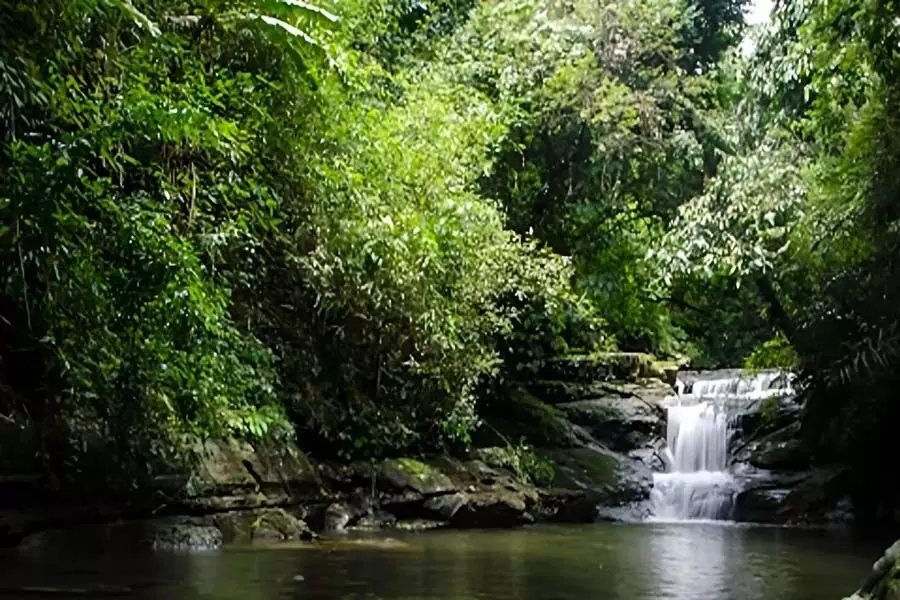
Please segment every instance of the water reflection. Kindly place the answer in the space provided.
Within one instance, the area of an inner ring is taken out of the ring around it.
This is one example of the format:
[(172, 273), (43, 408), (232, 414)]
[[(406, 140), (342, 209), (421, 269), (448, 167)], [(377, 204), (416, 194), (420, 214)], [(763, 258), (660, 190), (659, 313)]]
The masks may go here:
[(639, 526), (611, 525), (571, 528), (541, 528), (508, 532), (446, 532), (403, 536), (400, 543), (377, 545), (346, 541), (317, 548), (234, 548), (215, 553), (155, 555), (127, 552), (73, 552), (64, 544), (0, 556), (0, 586), (100, 584), (132, 586), (128, 598), (144, 600), (388, 600), (589, 600), (820, 600), (839, 597), (854, 588), (878, 553), (874, 547), (854, 548), (845, 541), (798, 531), (699, 524), (655, 524)]

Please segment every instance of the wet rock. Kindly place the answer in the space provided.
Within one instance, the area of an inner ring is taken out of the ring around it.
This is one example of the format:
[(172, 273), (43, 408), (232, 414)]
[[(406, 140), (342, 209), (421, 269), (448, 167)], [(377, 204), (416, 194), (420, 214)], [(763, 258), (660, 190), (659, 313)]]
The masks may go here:
[(173, 518), (156, 520), (148, 523), (145, 529), (146, 535), (145, 543), (154, 550), (161, 551), (189, 551), (212, 550), (220, 548), (223, 542), (221, 530), (206, 521), (187, 518)]
[(849, 522), (851, 513), (845, 493), (848, 470), (844, 467), (838, 465), (817, 468), (807, 472), (754, 472), (751, 476), (741, 475), (742, 490), (736, 497), (734, 515), (735, 520), (747, 522), (808, 524), (823, 524)]
[(810, 455), (804, 448), (801, 440), (793, 439), (782, 441), (765, 441), (759, 444), (749, 457), (749, 463), (758, 468), (778, 470), (801, 470), (809, 467), (810, 461)]
[(649, 446), (664, 433), (664, 411), (659, 405), (646, 401), (638, 396), (624, 396), (613, 395), (594, 399), (562, 404), (558, 406), (574, 424), (583, 426), (596, 439), (619, 451), (630, 451)]
[(884, 552), (884, 553), (875, 563), (870, 574), (856, 593), (843, 600), (900, 600), (900, 540), (898, 540)]
[(553, 462), (555, 473), (553, 487), (557, 488), (583, 490), (590, 492), (596, 503), (606, 506), (620, 506), (648, 499), (652, 483), (652, 472), (638, 461), (620, 455), (598, 446), (566, 450), (551, 450), (541, 452)]
[(586, 433), (566, 419), (563, 413), (523, 388), (517, 388), (510, 391), (502, 403), (502, 410), (495, 410), (484, 415), (490, 426), (482, 429), (489, 434), (480, 433), (475, 445), (481, 447), (506, 445), (508, 440), (526, 439), (533, 446), (566, 448), (583, 445)]
[(742, 490), (736, 497), (733, 516), (734, 520), (742, 522), (769, 523), (783, 523), (787, 518), (783, 513), (785, 501), (791, 490), (783, 488), (772, 488), (761, 487)]
[(603, 521), (627, 523), (639, 523), (644, 521), (651, 516), (651, 512), (647, 503), (639, 502), (635, 502), (620, 506), (610, 507), (602, 506), (598, 507), (595, 520), (599, 521)]
[(481, 492), (474, 494), (465, 494), (454, 511), (450, 520), (451, 525), (458, 528), (504, 528), (513, 527), (533, 522), (534, 518), (528, 513), (526, 503), (522, 495), (503, 489), (496, 489), (489, 491)]
[(381, 474), (391, 485), (400, 490), (411, 490), (424, 496), (457, 492), (456, 486), (447, 476), (437, 469), (419, 461), (411, 459), (394, 459), (382, 462)]
[(405, 520), (418, 518), (423, 515), (423, 504), (425, 501), (425, 496), (417, 492), (410, 490), (401, 493), (382, 496), (380, 503), (381, 508), (397, 516), (398, 519)]
[(411, 520), (401, 520), (396, 523), (395, 528), (402, 531), (423, 531), (443, 528), (448, 526), (447, 522), (443, 521), (420, 519), (413, 519)]
[[(292, 498), (318, 493), (322, 486), (316, 470), (302, 452), (293, 445), (285, 443), (270, 447), (263, 445), (255, 447), (247, 442), (231, 438), (209, 440), (196, 448), (194, 454), (195, 467), (191, 477), (192, 489), (189, 495), (195, 498), (208, 499), (214, 497), (231, 498), (231, 506), (239, 505), (246, 506), (282, 503)], [(244, 498), (242, 504), (237, 498)]]
[(339, 532), (344, 530), (354, 517), (354, 511), (348, 504), (342, 503), (333, 503), (325, 509), (323, 531)]
[(590, 523), (596, 521), (598, 516), (598, 497), (584, 490), (549, 489), (540, 491), (540, 503), (536, 511), (536, 515), (540, 520), (561, 523)]
[(227, 543), (234, 542), (241, 543), (264, 540), (269, 541), (309, 541), (316, 537), (304, 521), (280, 508), (228, 513), (213, 516), (213, 521), (216, 527), (222, 532), (223, 540)]
[(427, 511), (434, 514), (437, 519), (451, 521), (458, 511), (462, 507), (467, 503), (469, 499), (467, 495), (462, 493), (454, 493), (454, 494), (438, 496), (429, 499), (424, 503), (423, 508)]
[(396, 516), (388, 512), (380, 510), (376, 510), (371, 513), (363, 516), (353, 525), (353, 529), (370, 530), (374, 530), (390, 528), (395, 526), (397, 522)]

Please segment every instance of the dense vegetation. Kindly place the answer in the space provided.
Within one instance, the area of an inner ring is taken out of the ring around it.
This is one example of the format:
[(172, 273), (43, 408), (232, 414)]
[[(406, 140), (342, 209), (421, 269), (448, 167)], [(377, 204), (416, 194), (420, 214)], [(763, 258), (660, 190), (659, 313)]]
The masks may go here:
[(480, 405), (503, 403), (503, 383), (522, 365), (552, 354), (619, 348), (690, 360), (700, 366), (797, 366), (807, 383), (806, 429), (822, 460), (848, 460), (859, 469), (859, 503), (876, 502), (867, 512), (889, 511), (900, 502), (894, 477), (861, 469), (889, 451), (900, 338), (900, 44), (894, 0), (789, 1), (779, 4), (768, 27), (745, 29), (742, 0), (490, 0), (357, 0), (311, 4), (298, 0), (87, 0), (36, 3), (7, 0), (0, 11), (0, 117), (4, 123), (0, 185), (0, 272), (0, 405), (2, 461), (72, 478), (91, 470), (134, 484), (169, 467), (203, 437), (228, 434), (257, 438), (295, 437), (313, 452), (350, 458), (466, 447), (479, 424)]

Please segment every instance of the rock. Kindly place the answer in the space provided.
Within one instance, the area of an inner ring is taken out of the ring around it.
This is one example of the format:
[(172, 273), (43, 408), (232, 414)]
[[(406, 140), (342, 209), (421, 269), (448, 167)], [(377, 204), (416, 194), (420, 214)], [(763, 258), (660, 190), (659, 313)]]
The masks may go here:
[(621, 506), (634, 502), (642, 501), (648, 499), (652, 483), (652, 472), (638, 461), (624, 457), (598, 446), (573, 449), (541, 451), (543, 455), (550, 459), (554, 464), (555, 476), (553, 487), (567, 489), (580, 489), (590, 493), (596, 504), (607, 506)]
[(743, 489), (736, 497), (733, 517), (736, 521), (770, 523), (820, 524), (846, 522), (852, 517), (845, 493), (848, 470), (843, 466), (818, 467), (809, 472), (754, 472), (750, 476), (740, 475)]
[(408, 490), (399, 494), (385, 495), (381, 497), (380, 504), (381, 508), (396, 516), (400, 520), (407, 520), (419, 518), (424, 514), (423, 504), (426, 497), (416, 491)]
[(600, 398), (562, 404), (558, 406), (574, 424), (583, 426), (596, 439), (619, 451), (629, 451), (650, 445), (664, 433), (664, 411), (659, 405), (648, 402), (637, 396), (621, 396), (613, 395)]
[[(791, 398), (770, 398), (754, 402), (751, 406), (734, 417), (734, 422), (742, 439), (758, 439), (799, 422), (801, 414), (801, 407)], [(775, 403), (771, 408), (765, 403)]]
[(443, 528), (447, 526), (447, 522), (443, 521), (428, 520), (422, 519), (414, 519), (410, 520), (403, 520), (396, 523), (395, 528), (402, 531), (423, 531)]
[(411, 459), (393, 459), (382, 462), (381, 475), (393, 486), (399, 490), (412, 490), (424, 496), (451, 493), (457, 491), (457, 487), (449, 478), (437, 469), (419, 461)]
[(284, 443), (272, 448), (261, 445), (257, 447), (234, 438), (208, 440), (194, 451), (195, 466), (191, 478), (191, 497), (208, 498), (213, 496), (228, 497), (242, 497), (252, 500), (244, 505), (282, 503), (290, 499), (320, 492), (321, 482), (316, 471), (304, 454), (291, 444)]
[(481, 434), (476, 446), (498, 446), (505, 445), (507, 441), (525, 439), (534, 446), (547, 447), (576, 447), (583, 444), (584, 435), (579, 429), (566, 419), (562, 412), (544, 402), (523, 388), (512, 389), (500, 405), (502, 409), (495, 409), (484, 416), (490, 427), (483, 429), (494, 433), (488, 436)]
[(795, 439), (783, 441), (765, 441), (758, 445), (751, 454), (748, 462), (755, 467), (766, 469), (781, 470), (801, 470), (809, 467), (811, 458), (809, 453), (805, 450), (801, 441)]
[(736, 496), (733, 516), (734, 520), (741, 522), (766, 523), (783, 523), (786, 519), (783, 514), (784, 502), (791, 490), (783, 488), (770, 488), (760, 487), (743, 490)]
[(870, 574), (856, 593), (843, 600), (900, 600), (900, 539), (889, 547), (875, 563)]
[(540, 491), (540, 504), (537, 510), (537, 516), (542, 520), (563, 523), (590, 523), (597, 520), (598, 512), (597, 499), (594, 494), (590, 494), (584, 490), (550, 489)]
[(326, 531), (338, 532), (343, 531), (353, 518), (354, 514), (352, 508), (346, 504), (342, 503), (333, 503), (326, 508), (324, 516), (324, 522), (323, 529)]
[(246, 542), (266, 540), (271, 541), (310, 541), (316, 537), (304, 521), (280, 508), (268, 508), (259, 510), (228, 513), (213, 516), (213, 521), (222, 533), (223, 539), (226, 543), (235, 542)]
[(740, 463), (747, 463), (759, 469), (790, 471), (808, 470), (811, 462), (811, 456), (800, 439), (800, 421), (795, 421), (757, 440), (752, 440), (739, 445), (734, 452), (734, 461)]
[(151, 521), (146, 524), (144, 542), (156, 551), (194, 551), (218, 549), (223, 543), (221, 530), (205, 521), (187, 518), (168, 518)]
[(423, 506), (425, 510), (434, 514), (437, 519), (447, 521), (451, 521), (461, 507), (463, 507), (468, 501), (470, 496), (460, 493), (454, 493), (454, 494), (438, 496), (428, 499)]
[(353, 526), (354, 529), (369, 530), (374, 530), (394, 527), (397, 522), (397, 518), (392, 514), (385, 511), (377, 510), (372, 513), (363, 516)]
[[(462, 528), (502, 528), (513, 527), (534, 522), (533, 517), (528, 513), (525, 501), (521, 495), (511, 491), (502, 489), (495, 489), (490, 491), (462, 495), (450, 519), (450, 524), (455, 527)], [(454, 506), (454, 503), (446, 506)]]

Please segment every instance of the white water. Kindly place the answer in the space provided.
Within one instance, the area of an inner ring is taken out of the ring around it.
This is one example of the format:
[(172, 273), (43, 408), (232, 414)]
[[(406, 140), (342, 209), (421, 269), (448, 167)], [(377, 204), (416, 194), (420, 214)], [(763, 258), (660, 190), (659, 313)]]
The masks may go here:
[(740, 489), (729, 469), (730, 414), (760, 399), (790, 393), (790, 388), (773, 387), (780, 374), (767, 372), (747, 377), (727, 377), (715, 379), (699, 379), (693, 382), (689, 392), (685, 394), (686, 384), (681, 381), (676, 382), (677, 395), (666, 400), (668, 414), (667, 445), (664, 455), (668, 472), (654, 475), (654, 487), (651, 494), (651, 507), (656, 520), (721, 520), (730, 518), (734, 498)]

